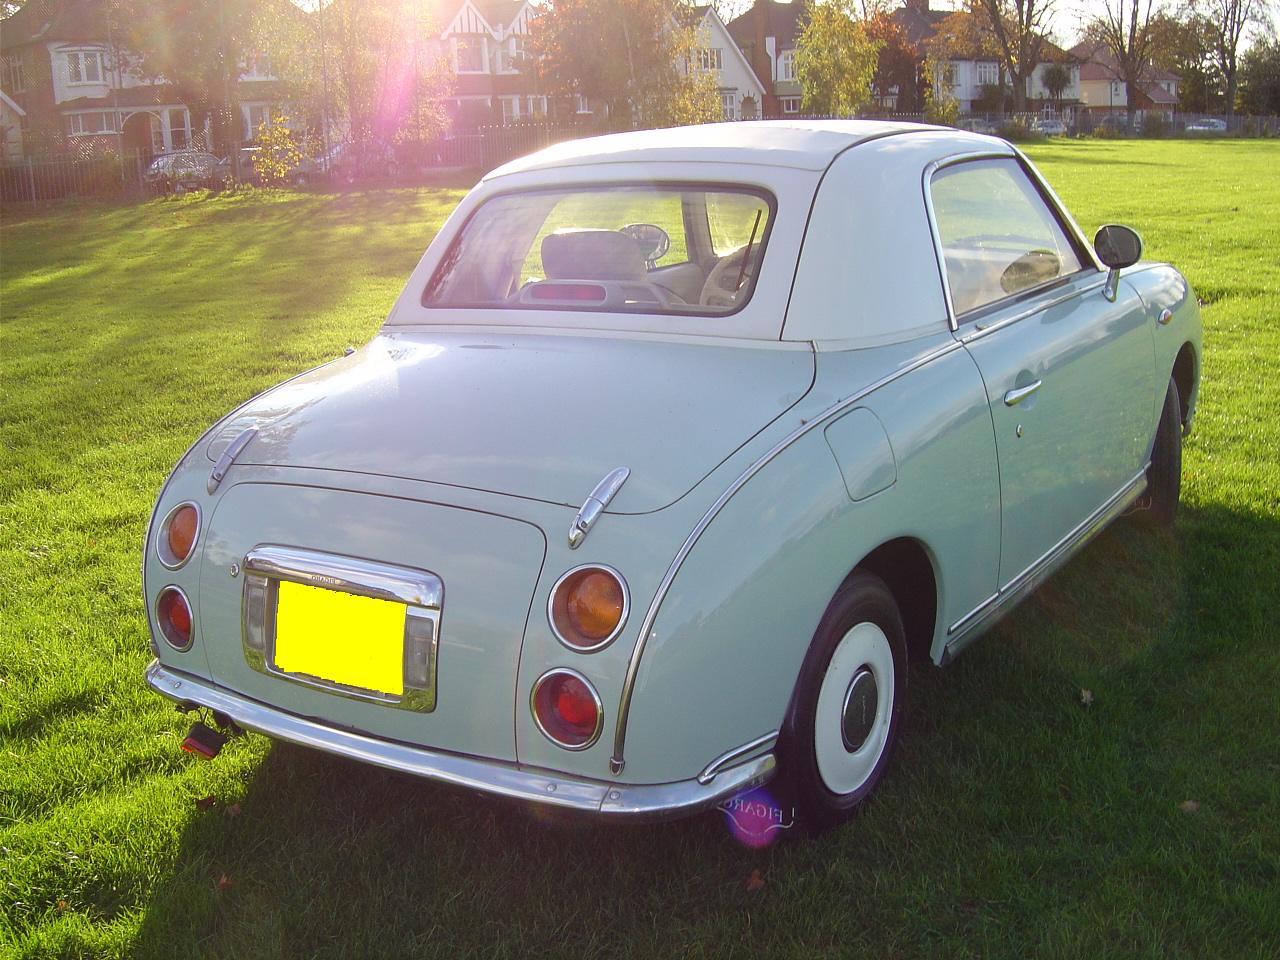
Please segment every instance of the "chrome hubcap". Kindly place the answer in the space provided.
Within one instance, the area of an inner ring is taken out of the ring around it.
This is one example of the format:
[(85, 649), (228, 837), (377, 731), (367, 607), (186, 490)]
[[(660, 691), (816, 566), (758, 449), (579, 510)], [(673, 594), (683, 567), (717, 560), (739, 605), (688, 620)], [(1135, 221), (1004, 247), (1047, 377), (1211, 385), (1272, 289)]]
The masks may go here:
[(872, 732), (877, 710), (877, 690), (875, 676), (867, 666), (863, 665), (852, 679), (845, 697), (841, 729), (844, 746), (849, 753), (854, 753), (862, 747)]

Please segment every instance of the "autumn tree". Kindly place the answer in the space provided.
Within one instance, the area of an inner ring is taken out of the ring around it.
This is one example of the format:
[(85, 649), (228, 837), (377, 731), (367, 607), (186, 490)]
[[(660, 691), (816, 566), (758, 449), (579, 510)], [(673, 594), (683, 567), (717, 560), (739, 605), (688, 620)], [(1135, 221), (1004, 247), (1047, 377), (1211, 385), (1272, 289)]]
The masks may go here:
[(1049, 22), (1054, 10), (1054, 0), (967, 0), (969, 13), (974, 17), (979, 28), (989, 35), (1012, 86), (1013, 105), (1015, 112), (1025, 112), (1028, 82), (1043, 59)]
[(1125, 83), (1128, 120), (1132, 128), (1142, 82), (1148, 71), (1157, 35), (1153, 25), (1153, 17), (1158, 11), (1156, 0), (1104, 0), (1105, 8), (1103, 14), (1093, 19), (1086, 27), (1086, 33), (1107, 50), (1115, 61), (1121, 80)]
[(1041, 80), (1052, 101), (1056, 103), (1061, 103), (1063, 94), (1071, 82), (1071, 74), (1067, 67), (1060, 63), (1053, 63), (1046, 67), (1042, 73)]
[(664, 126), (718, 118), (721, 110), (716, 82), (703, 60), (696, 23), (691, 21), (691, 8), (677, 0), (547, 0), (531, 16), (529, 45), (532, 59), (550, 93), (566, 96), (583, 95), (604, 101), (612, 122), (625, 128), (638, 124)]
[(796, 42), (795, 71), (803, 91), (803, 110), (821, 114), (851, 115), (870, 102), (882, 41), (871, 38), (851, 0), (833, 0), (819, 5), (810, 0), (806, 9), (803, 29)]
[(917, 62), (916, 50), (910, 42), (904, 29), (887, 11), (878, 10), (865, 19), (865, 30), (868, 37), (880, 43), (873, 83), (875, 94), (883, 98), (896, 88), (897, 92), (896, 110), (904, 112), (914, 112), (921, 108), (918, 91)]

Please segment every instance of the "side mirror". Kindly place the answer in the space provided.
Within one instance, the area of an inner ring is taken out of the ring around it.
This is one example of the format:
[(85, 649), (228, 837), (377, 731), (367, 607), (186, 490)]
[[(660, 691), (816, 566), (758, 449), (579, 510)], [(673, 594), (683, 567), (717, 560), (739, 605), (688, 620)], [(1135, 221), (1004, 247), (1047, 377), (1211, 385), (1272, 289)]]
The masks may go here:
[(1119, 270), (1137, 263), (1143, 253), (1143, 243), (1139, 234), (1131, 228), (1116, 224), (1101, 226), (1095, 235), (1094, 244), (1095, 251), (1100, 261), (1110, 269), (1103, 292), (1107, 299), (1114, 302), (1118, 294)]

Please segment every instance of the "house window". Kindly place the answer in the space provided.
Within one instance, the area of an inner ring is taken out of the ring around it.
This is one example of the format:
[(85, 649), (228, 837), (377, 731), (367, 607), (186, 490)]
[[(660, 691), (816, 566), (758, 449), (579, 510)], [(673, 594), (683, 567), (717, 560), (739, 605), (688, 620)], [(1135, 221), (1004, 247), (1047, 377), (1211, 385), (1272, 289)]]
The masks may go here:
[(73, 51), (66, 54), (68, 77), (68, 82), (73, 84), (82, 83), (102, 83), (105, 72), (103, 68), (102, 55), (101, 51)]
[(547, 105), (545, 96), (531, 96), (526, 99), (525, 108), (526, 117), (545, 118), (547, 111)]
[(182, 150), (189, 149), (191, 145), (190, 121), (188, 112), (182, 108), (172, 108), (167, 111), (170, 133), (171, 149), (176, 150)]
[(259, 53), (248, 58), (244, 71), (241, 75), (241, 79), (252, 80), (256, 79), (267, 80), (274, 79), (273, 65), (270, 56), (264, 53)]
[(0, 73), (0, 87), (14, 93), (21, 93), (27, 91), (26, 83), (25, 70), (21, 55), (3, 58)]
[(460, 36), (455, 38), (455, 50), (458, 73), (483, 73), (487, 72), (485, 60), (485, 44), (483, 36)]
[(576, 107), (575, 112), (578, 114), (590, 114), (593, 112), (588, 98), (584, 95), (578, 94), (576, 97)]
[(998, 65), (993, 62), (979, 62), (977, 65), (977, 81), (978, 85), (989, 85), (996, 86), (999, 82), (999, 76)]
[(520, 102), (520, 98), (516, 97), (503, 97), (500, 99), (502, 110), (503, 122), (510, 122), (519, 119), (520, 114), (519, 110)]
[(246, 124), (245, 140), (253, 140), (257, 138), (263, 125), (270, 124), (272, 119), (272, 112), (269, 104), (246, 104), (244, 108)]
[(499, 71), (505, 73), (519, 72), (525, 57), (525, 37), (521, 35), (512, 35), (499, 49)]
[(783, 114), (798, 114), (801, 109), (802, 98), (798, 97), (784, 97), (779, 99)]
[(721, 91), (722, 102), (723, 118), (726, 120), (737, 120), (737, 93), (735, 89), (734, 91)]
[(85, 135), (112, 134), (117, 131), (112, 112), (87, 112), (68, 115), (69, 129), (70, 135)]
[(702, 48), (694, 52), (694, 61), (695, 69), (702, 71), (720, 71), (723, 65), (722, 48)]
[(781, 52), (778, 60), (777, 73), (777, 81), (793, 81), (796, 79), (795, 64), (795, 49), (788, 49)]

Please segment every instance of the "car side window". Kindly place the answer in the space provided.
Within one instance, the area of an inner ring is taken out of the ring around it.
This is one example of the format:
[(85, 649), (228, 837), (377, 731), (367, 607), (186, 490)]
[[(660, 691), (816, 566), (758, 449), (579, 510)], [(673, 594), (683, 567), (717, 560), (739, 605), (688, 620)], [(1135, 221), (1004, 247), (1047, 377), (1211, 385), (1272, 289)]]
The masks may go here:
[(932, 179), (930, 191), (954, 311), (958, 316), (1083, 269), (1082, 261), (1059, 221), (1015, 159), (995, 159), (963, 163), (942, 169)]

